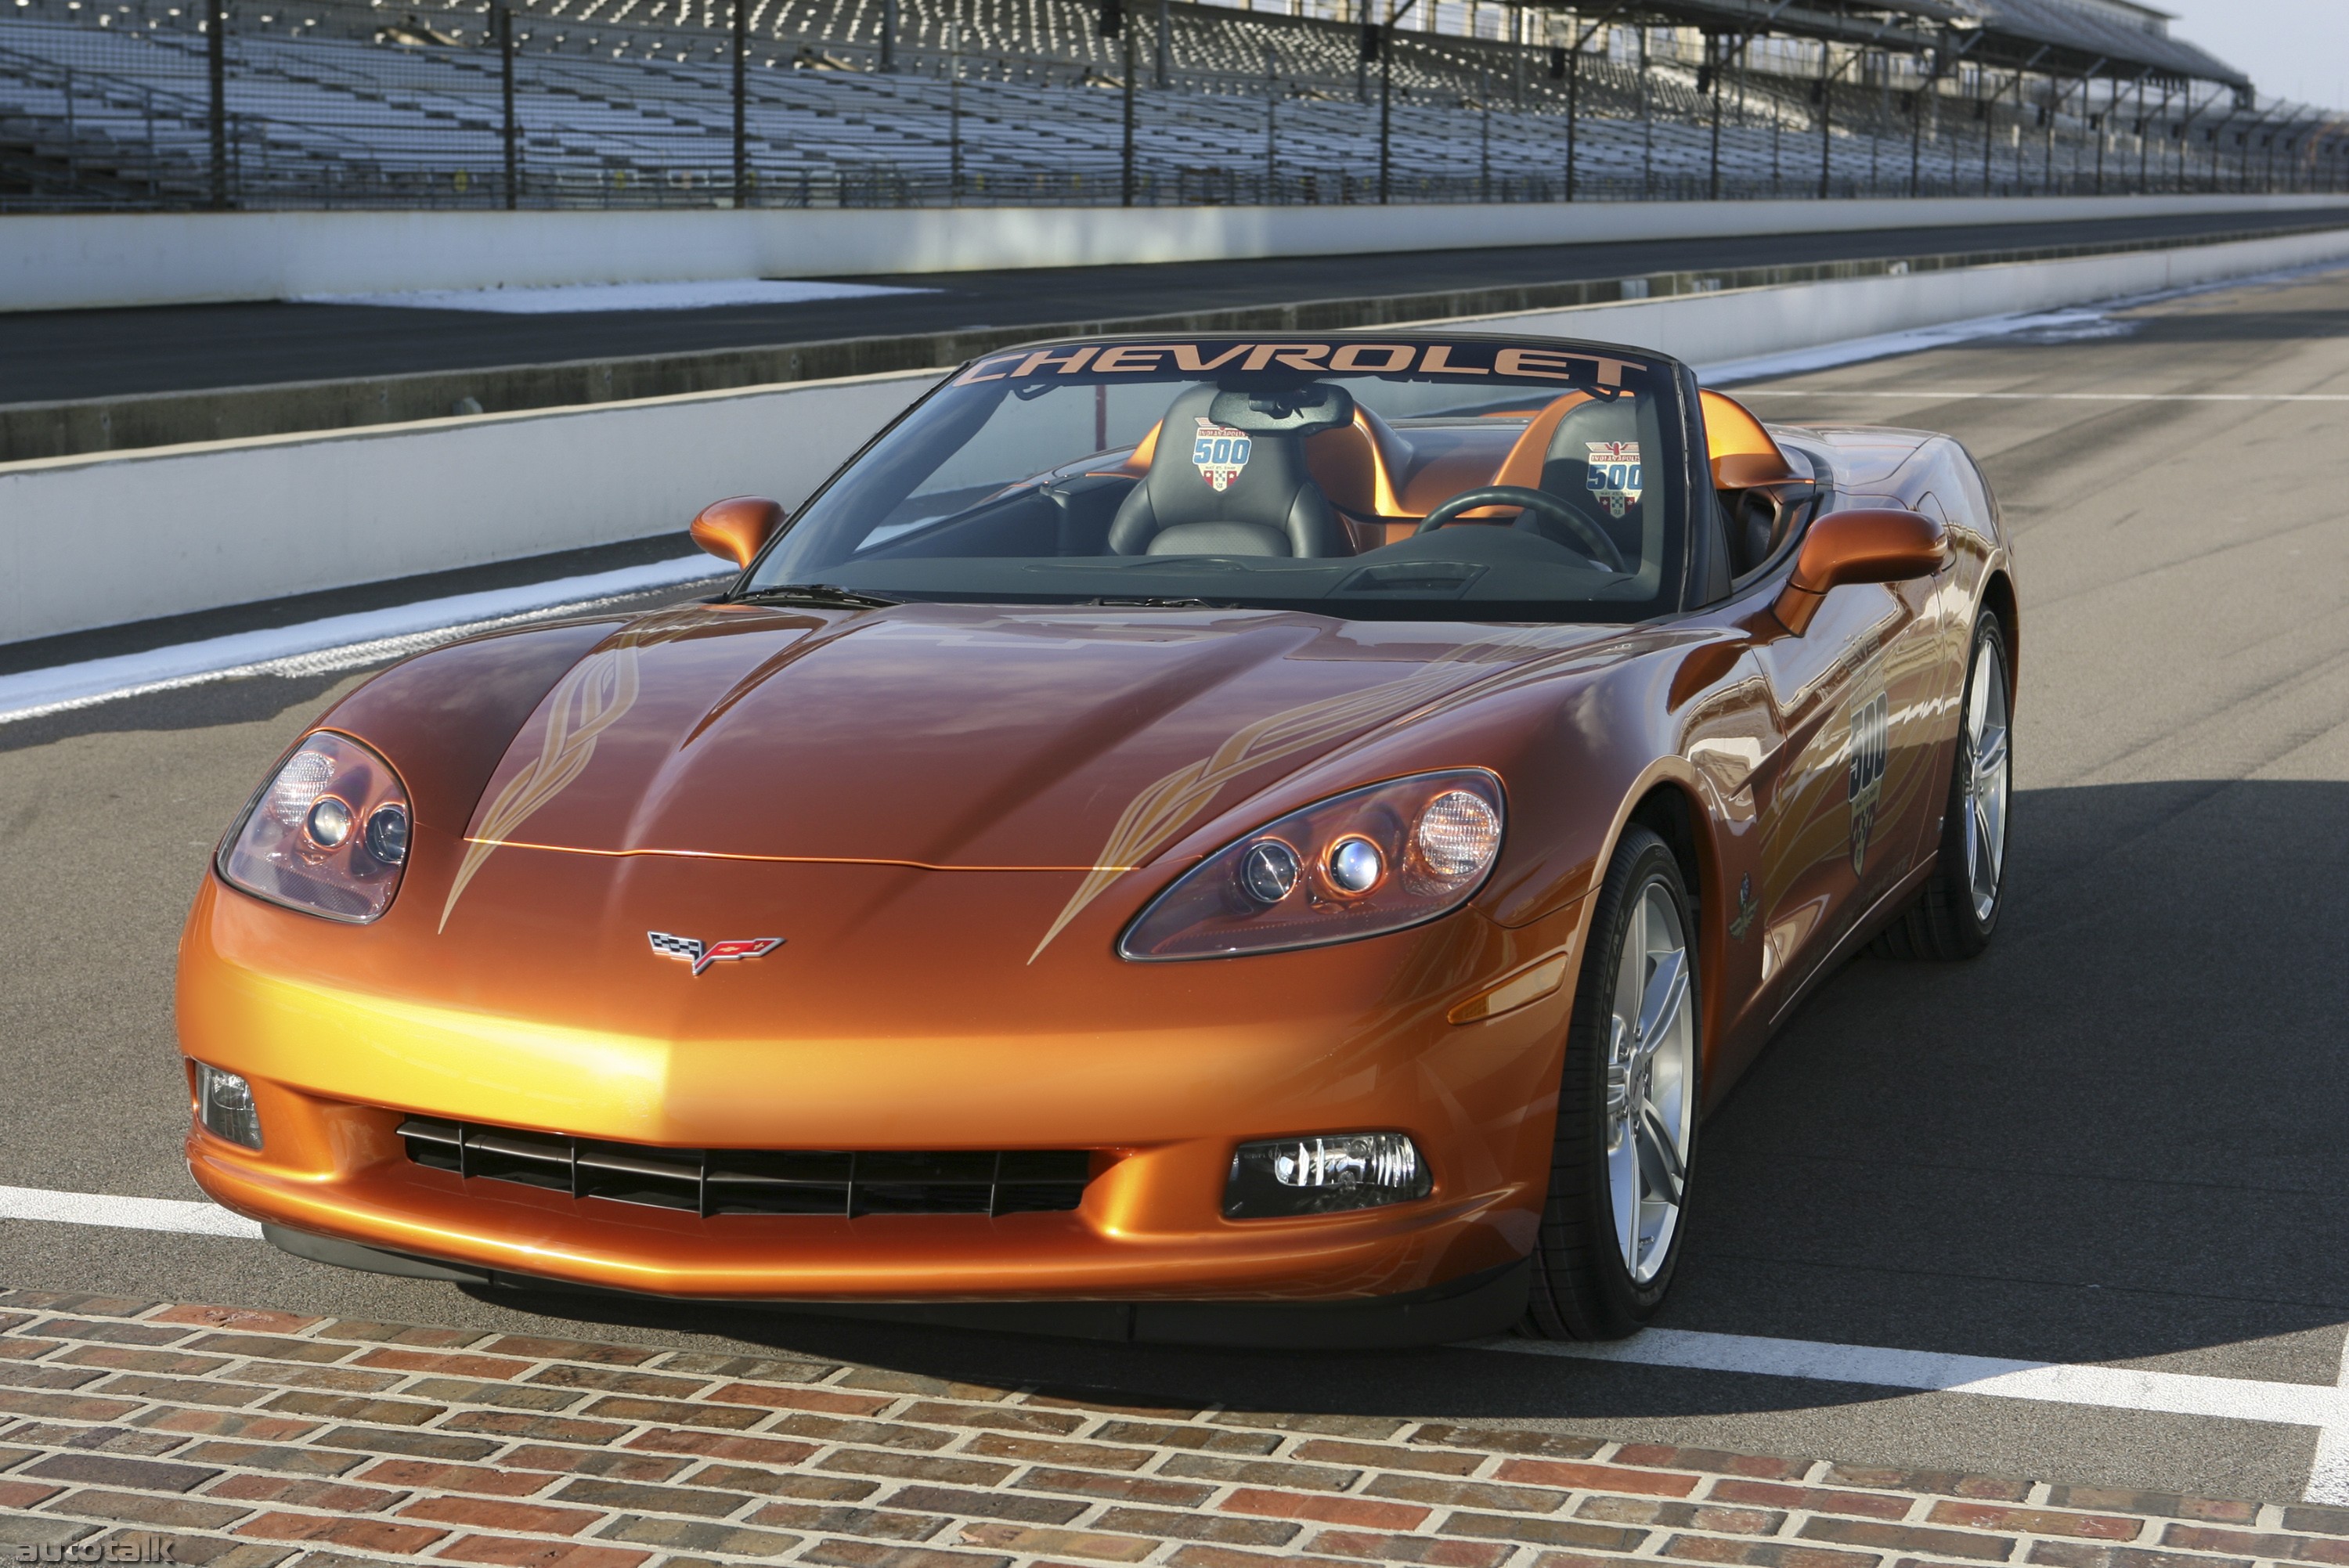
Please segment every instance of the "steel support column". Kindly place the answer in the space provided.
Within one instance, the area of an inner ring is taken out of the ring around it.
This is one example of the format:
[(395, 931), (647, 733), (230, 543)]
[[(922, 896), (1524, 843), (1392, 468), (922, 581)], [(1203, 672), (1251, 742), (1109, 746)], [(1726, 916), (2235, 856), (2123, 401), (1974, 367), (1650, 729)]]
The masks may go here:
[(1136, 57), (1132, 28), (1121, 26), (1120, 33), (1123, 48), (1122, 94), (1123, 101), (1122, 181), (1122, 206), (1133, 207), (1136, 201), (1135, 136), (1135, 81)]
[(732, 138), (732, 191), (735, 206), (748, 206), (750, 190), (747, 127), (747, 60), (749, 50), (749, 13), (752, 0), (733, 0), (731, 45)]
[(227, 113), (225, 102), (225, 60), (226, 0), (210, 0), (207, 27), (207, 67), (211, 206), (216, 210), (227, 210), (231, 205)]

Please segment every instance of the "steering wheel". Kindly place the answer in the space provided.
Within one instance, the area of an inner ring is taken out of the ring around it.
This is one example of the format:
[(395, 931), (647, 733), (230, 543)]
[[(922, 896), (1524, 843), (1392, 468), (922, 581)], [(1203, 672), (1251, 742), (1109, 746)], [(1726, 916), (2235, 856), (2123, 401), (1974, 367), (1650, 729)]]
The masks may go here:
[(1558, 523), (1576, 535), (1586, 554), (1618, 573), (1630, 571), (1614, 542), (1564, 498), (1539, 489), (1498, 485), (1476, 488), (1450, 497), (1429, 512), (1414, 531), (1414, 537), (1440, 528), (1464, 511), (1486, 506), (1506, 505), (1531, 511)]

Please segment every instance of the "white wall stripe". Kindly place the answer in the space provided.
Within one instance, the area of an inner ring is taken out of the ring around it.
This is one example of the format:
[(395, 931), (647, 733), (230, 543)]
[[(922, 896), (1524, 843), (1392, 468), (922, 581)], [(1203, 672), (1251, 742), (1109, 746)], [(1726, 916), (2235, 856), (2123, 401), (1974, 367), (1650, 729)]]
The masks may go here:
[[(2240, 288), (2282, 285), (2342, 269), (2339, 257), (2328, 257), (2259, 273), (2217, 277), (2111, 297), (2092, 304), (2064, 304), (2058, 308), (1980, 315), (1736, 360), (1694, 362), (1699, 378), (1711, 387), (1742, 388), (1748, 384), (1942, 347), (1992, 336), (2036, 331), (2071, 339), (2113, 335), (2111, 315), (2127, 309)], [(2021, 294), (2028, 285), (2027, 274), (2016, 273), (2006, 280), (2011, 293)], [(1740, 291), (1718, 298), (1741, 299), (1770, 291)]]
[(259, 1240), (262, 1233), (260, 1224), (210, 1202), (135, 1198), (67, 1192), (17, 1187), (0, 1187), (0, 1219), (26, 1220)]
[(129, 696), (240, 676), (324, 673), (398, 657), (429, 645), (522, 621), (593, 608), (598, 603), (649, 590), (730, 575), (733, 569), (706, 555), (697, 554), (598, 573), (433, 600), (219, 637), (138, 653), (0, 676), (0, 724)]

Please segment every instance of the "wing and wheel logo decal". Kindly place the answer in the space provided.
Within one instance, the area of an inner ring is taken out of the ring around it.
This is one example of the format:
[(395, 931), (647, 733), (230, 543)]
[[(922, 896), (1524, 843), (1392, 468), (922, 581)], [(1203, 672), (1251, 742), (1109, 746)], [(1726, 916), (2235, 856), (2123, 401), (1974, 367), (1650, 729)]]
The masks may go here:
[(1873, 827), (1878, 813), (1887, 766), (1889, 740), (1889, 694), (1881, 692), (1854, 707), (1851, 714), (1847, 780), (1850, 855), (1854, 875), (1863, 873)]

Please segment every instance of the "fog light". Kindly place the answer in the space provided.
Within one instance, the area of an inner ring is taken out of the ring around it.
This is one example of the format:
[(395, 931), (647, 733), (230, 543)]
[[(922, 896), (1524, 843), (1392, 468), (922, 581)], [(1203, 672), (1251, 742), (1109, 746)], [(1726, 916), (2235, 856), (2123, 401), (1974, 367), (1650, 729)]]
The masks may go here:
[(1228, 1219), (1319, 1213), (1363, 1208), (1424, 1198), (1432, 1190), (1432, 1178), (1411, 1139), (1400, 1133), (1383, 1132), (1318, 1136), (1243, 1144), (1234, 1153), (1223, 1210)]
[(196, 1066), (198, 1114), (205, 1128), (218, 1137), (248, 1148), (260, 1150), (263, 1140), (259, 1117), (249, 1083), (242, 1077), (199, 1062)]

